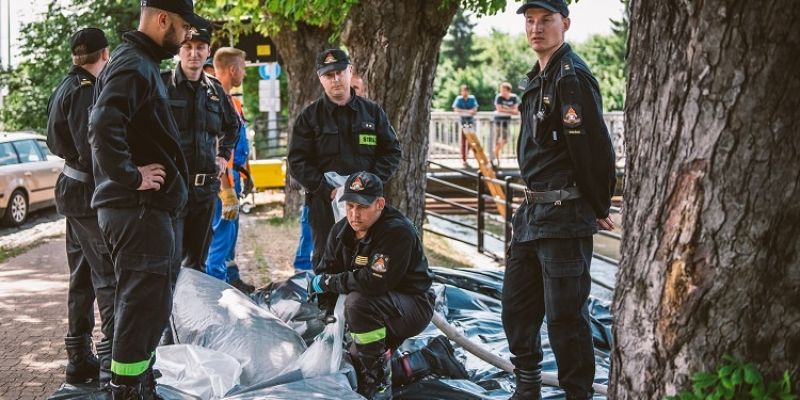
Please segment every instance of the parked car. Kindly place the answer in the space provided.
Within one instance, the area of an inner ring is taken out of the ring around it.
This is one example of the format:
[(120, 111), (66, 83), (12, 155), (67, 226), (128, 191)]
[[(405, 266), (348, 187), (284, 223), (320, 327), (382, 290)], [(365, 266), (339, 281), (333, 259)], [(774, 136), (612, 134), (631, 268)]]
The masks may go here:
[(63, 159), (51, 154), (46, 144), (46, 137), (37, 134), (22, 132), (0, 132), (0, 214), (5, 224), (15, 226), (22, 224), (26, 219), (30, 211), (55, 205), (55, 195), (54, 190), (57, 179), (63, 168), (64, 163)]

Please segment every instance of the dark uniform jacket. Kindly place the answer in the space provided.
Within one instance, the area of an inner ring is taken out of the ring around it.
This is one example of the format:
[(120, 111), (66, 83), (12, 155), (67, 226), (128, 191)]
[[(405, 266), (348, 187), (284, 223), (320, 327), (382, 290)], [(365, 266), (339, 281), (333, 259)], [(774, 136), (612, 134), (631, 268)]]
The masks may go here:
[(432, 284), (433, 276), (424, 253), (421, 241), (413, 224), (395, 208), (386, 205), (381, 215), (363, 239), (356, 239), (354, 230), (350, 226), (346, 218), (341, 220), (334, 225), (329, 236), (324, 256), (319, 264), (314, 268), (316, 273), (332, 274), (327, 281), (329, 291), (337, 293), (348, 293), (353, 291), (369, 295), (378, 295), (393, 291), (409, 294), (420, 294), (428, 290)]
[[(93, 100), (93, 91), (96, 77), (81, 67), (74, 64), (49, 99), (48, 107), (48, 117), (47, 144), (51, 152), (65, 160), (65, 164), (92, 177), (92, 155), (87, 135), (89, 116), (89, 109)], [(97, 215), (90, 206), (91, 198), (95, 187), (93, 181), (83, 182), (67, 177), (62, 173), (58, 178), (55, 189), (56, 206), (60, 214), (72, 217), (83, 217)]]
[(179, 63), (174, 70), (162, 72), (162, 77), (169, 90), (169, 102), (180, 132), (180, 141), (182, 150), (186, 159), (189, 176), (189, 204), (206, 203), (217, 196), (220, 184), (218, 179), (206, 176), (197, 177), (197, 174), (216, 175), (216, 156), (229, 160), (238, 137), (239, 122), (234, 109), (219, 82), (202, 72), (199, 82), (194, 83), (187, 80)]
[(333, 187), (325, 181), (323, 174), (333, 170), (342, 176), (361, 171), (371, 172), (385, 182), (396, 172), (399, 166), (401, 151), (397, 135), (391, 126), (385, 113), (376, 103), (358, 96), (351, 89), (351, 100), (344, 106), (339, 106), (329, 100), (325, 94), (303, 110), (294, 125), (288, 159), (291, 174), (310, 192), (327, 199)]
[[(187, 167), (180, 145), (179, 131), (170, 107), (168, 90), (160, 75), (159, 64), (162, 60), (173, 57), (144, 34), (138, 31), (123, 34), (123, 42), (112, 54), (108, 63), (98, 78), (95, 92), (96, 100), (90, 115), (89, 138), (93, 153), (93, 165), (96, 187), (92, 201), (92, 207), (129, 208), (150, 206), (170, 212), (177, 212), (185, 205), (187, 197)], [(160, 190), (136, 191), (143, 179), (136, 167), (158, 162), (166, 168), (166, 179)]]
[(521, 176), (530, 190), (538, 191), (559, 190), (577, 186), (583, 196), (578, 199), (565, 201), (559, 206), (552, 204), (524, 204), (514, 215), (514, 240), (527, 241), (545, 237), (585, 237), (597, 232), (596, 218), (607, 218), (615, 183), (614, 152), (602, 113), (602, 104), (598, 84), (586, 64), (573, 52), (568, 44), (564, 44), (550, 59), (544, 71), (536, 64), (523, 81), (524, 90), (520, 107), (521, 129), (518, 144), (518, 157)]

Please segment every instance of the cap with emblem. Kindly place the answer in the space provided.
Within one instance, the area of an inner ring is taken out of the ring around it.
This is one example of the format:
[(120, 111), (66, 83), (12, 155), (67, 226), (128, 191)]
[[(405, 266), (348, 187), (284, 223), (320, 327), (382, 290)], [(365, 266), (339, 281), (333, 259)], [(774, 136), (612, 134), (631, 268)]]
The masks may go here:
[(325, 49), (317, 55), (316, 64), (317, 72), (320, 76), (332, 70), (339, 71), (344, 70), (350, 63), (350, 59), (345, 51), (338, 49)]
[(187, 23), (196, 28), (207, 28), (211, 25), (209, 22), (196, 14), (195, 14), (192, 0), (141, 0), (140, 3), (141, 7), (151, 7), (174, 13), (180, 15)]
[(81, 29), (71, 36), (70, 48), (73, 55), (77, 55), (76, 52), (79, 46), (83, 46), (82, 50), (83, 54), (89, 54), (107, 47), (109, 44), (103, 31), (97, 28), (90, 27), (90, 28)]
[(516, 14), (523, 14), (527, 9), (534, 8), (540, 8), (556, 13), (560, 13), (565, 17), (569, 17), (569, 10), (567, 5), (564, 0), (528, 0), (517, 10)]
[(357, 172), (349, 176), (344, 185), (344, 192), (339, 201), (343, 201), (352, 202), (364, 205), (371, 205), (379, 197), (383, 197), (383, 182), (375, 175), (368, 172)]
[(196, 28), (196, 30), (192, 32), (191, 40), (203, 42), (210, 45), (211, 43), (211, 26), (208, 27)]

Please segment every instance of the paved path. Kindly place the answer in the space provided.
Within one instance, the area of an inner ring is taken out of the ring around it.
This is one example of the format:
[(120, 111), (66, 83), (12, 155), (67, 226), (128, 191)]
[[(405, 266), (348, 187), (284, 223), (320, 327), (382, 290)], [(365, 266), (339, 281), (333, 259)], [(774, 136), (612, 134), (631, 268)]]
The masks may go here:
[(66, 298), (68, 283), (68, 275), (64, 252), (65, 242), (63, 238), (44, 240), (42, 244), (26, 253), (0, 264), (0, 399), (6, 400), (21, 399), (45, 399), (58, 388), (63, 380), (63, 371), (66, 361), (63, 338), (66, 333)]

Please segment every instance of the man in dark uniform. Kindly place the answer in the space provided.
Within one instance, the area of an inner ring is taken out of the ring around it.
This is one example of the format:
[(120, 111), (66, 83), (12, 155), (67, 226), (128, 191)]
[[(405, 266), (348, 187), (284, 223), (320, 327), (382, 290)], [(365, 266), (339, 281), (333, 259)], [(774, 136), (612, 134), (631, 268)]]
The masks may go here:
[(182, 43), (190, 38), (192, 26), (207, 27), (209, 23), (194, 14), (192, 0), (142, 0), (139, 30), (124, 34), (122, 43), (112, 54), (108, 64), (97, 79), (94, 105), (90, 115), (89, 138), (92, 148), (94, 178), (96, 186), (91, 205), (98, 210), (98, 221), (113, 261), (117, 280), (115, 303), (115, 321), (110, 386), (114, 399), (147, 399), (155, 397), (155, 380), (151, 369), (155, 347), (171, 312), (172, 292), (170, 278), (173, 270), (179, 267), (179, 250), (175, 245), (175, 220), (187, 199), (187, 167), (180, 145), (180, 133), (170, 107), (168, 90), (160, 75), (159, 63), (176, 55)]
[(75, 33), (71, 39), (71, 50), (73, 66), (51, 96), (48, 106), (48, 146), (52, 153), (65, 159), (64, 169), (56, 184), (55, 196), (58, 212), (66, 217), (66, 247), (70, 278), (68, 296), (68, 333), (65, 339), (68, 361), (66, 369), (66, 382), (72, 384), (85, 382), (98, 377), (99, 363), (91, 350), (92, 331), (95, 325), (94, 302), (96, 297), (101, 317), (101, 330), (105, 339), (97, 345), (101, 361), (105, 361), (106, 377), (110, 379), (110, 342), (113, 337), (113, 325), (114, 293), (116, 282), (112, 263), (98, 226), (96, 213), (90, 206), (94, 185), (92, 174), (91, 151), (87, 135), (89, 115), (96, 78), (109, 59), (108, 42), (102, 30), (95, 28), (86, 28)]
[(290, 174), (307, 190), (306, 202), (309, 206), (309, 222), (311, 226), (314, 245), (312, 265), (316, 266), (322, 256), (328, 235), (334, 220), (331, 204), (336, 188), (325, 180), (324, 174), (330, 170), (344, 176), (359, 171), (367, 171), (376, 175), (385, 183), (396, 171), (399, 166), (401, 151), (397, 136), (380, 105), (356, 95), (351, 87), (352, 67), (346, 53), (338, 49), (327, 49), (318, 54), (316, 64), (319, 78), (325, 93), (316, 101), (303, 110), (294, 125), (288, 157)]
[(316, 275), (309, 284), (309, 296), (318, 297), (322, 307), (336, 301), (337, 294), (348, 294), (345, 304), (345, 317), (354, 341), (354, 362), (358, 377), (358, 393), (369, 399), (390, 399), (392, 378), (391, 359), (392, 351), (407, 338), (418, 334), (429, 324), (433, 311), (434, 295), (431, 286), (433, 278), (419, 236), (413, 224), (396, 209), (385, 203), (382, 179), (369, 172), (357, 172), (348, 176), (341, 201), (346, 202), (346, 218), (335, 224), (331, 230), (322, 260), (315, 268)]
[(502, 302), (502, 316), (517, 379), (517, 387), (512, 399), (540, 399), (542, 353), (540, 331), (543, 319), (547, 318), (549, 337), (559, 371), (559, 383), (569, 399), (591, 399), (595, 366), (587, 303), (591, 283), (589, 269), (592, 256), (592, 236), (598, 229), (614, 229), (609, 215), (610, 201), (615, 184), (614, 153), (603, 118), (599, 87), (586, 64), (564, 42), (564, 35), (570, 24), (568, 8), (564, 0), (531, 0), (519, 8), (517, 14), (524, 14), (528, 40), (539, 60), (523, 82), (523, 92), (520, 110), (522, 128), (518, 144), (518, 158), (521, 175), (527, 187), (526, 201), (515, 213), (513, 221), (513, 239), (508, 251)]
[(225, 170), (238, 136), (239, 125), (238, 118), (220, 83), (203, 72), (203, 65), (210, 53), (210, 28), (198, 28), (190, 40), (184, 42), (179, 51), (180, 60), (175, 69), (160, 74), (168, 86), (172, 111), (180, 131), (181, 146), (187, 163), (189, 177), (188, 184), (189, 188), (187, 205), (179, 215), (176, 234), (176, 243), (182, 252), (182, 266), (204, 272), (211, 236), (211, 222), (216, 197), (220, 187), (220, 179)]

